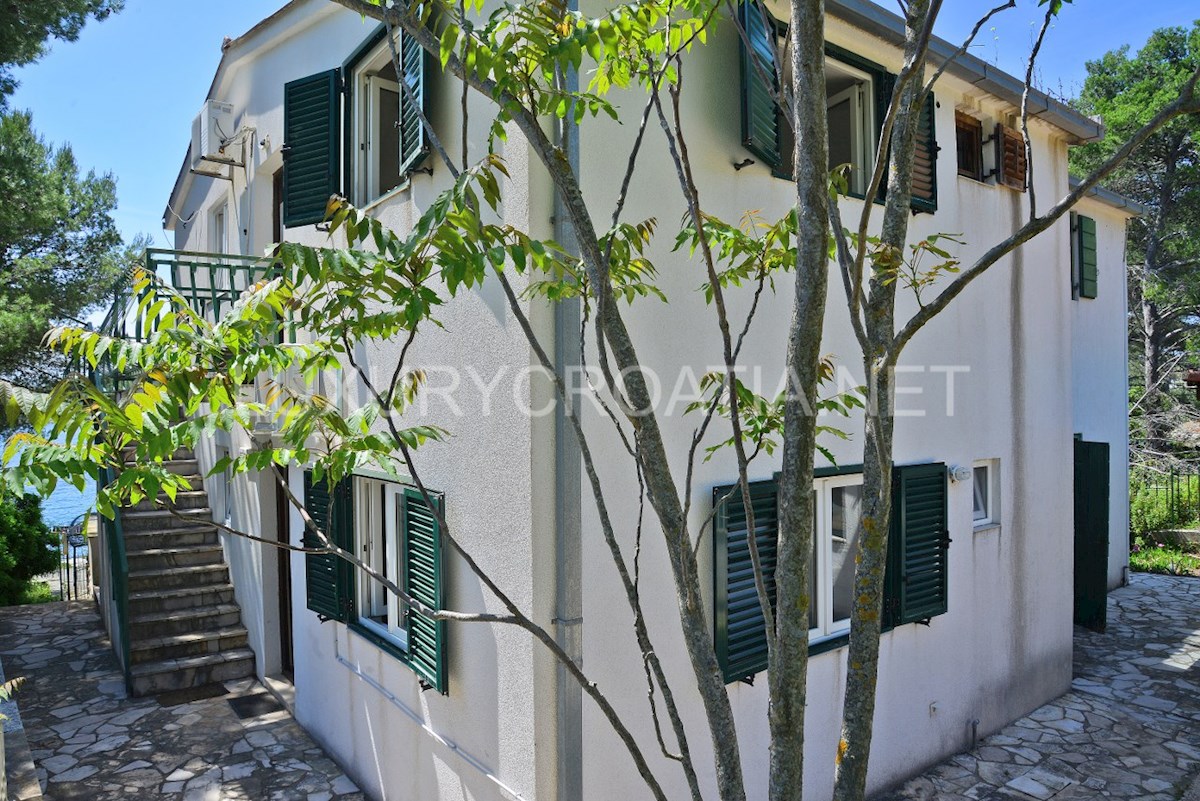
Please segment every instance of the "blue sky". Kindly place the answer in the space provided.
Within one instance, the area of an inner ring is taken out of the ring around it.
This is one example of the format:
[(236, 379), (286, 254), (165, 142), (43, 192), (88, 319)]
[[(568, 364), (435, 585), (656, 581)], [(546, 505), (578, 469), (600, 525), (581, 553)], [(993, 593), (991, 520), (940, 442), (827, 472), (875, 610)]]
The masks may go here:
[[(127, 0), (126, 10), (102, 23), (90, 23), (76, 43), (57, 43), (43, 60), (18, 72), (21, 85), (13, 99), (12, 107), (32, 109), (36, 128), (54, 143), (69, 142), (82, 165), (117, 175), (120, 201), (116, 219), (125, 237), (148, 233), (161, 245), (167, 244), (161, 231), (161, 214), (187, 145), (191, 121), (204, 98), (218, 62), (223, 37), (239, 35), (280, 6), (283, 0)], [(1040, 60), (1041, 85), (1071, 95), (1083, 81), (1085, 61), (1126, 43), (1138, 47), (1155, 28), (1189, 23), (1200, 14), (1192, 0), (1074, 0), (1051, 32)], [(1021, 72), (1042, 14), (1034, 0), (1018, 0), (1018, 8), (1004, 12), (980, 35), (972, 52), (1012, 72)], [(946, 0), (938, 33), (953, 42), (961, 41), (994, 0)]]

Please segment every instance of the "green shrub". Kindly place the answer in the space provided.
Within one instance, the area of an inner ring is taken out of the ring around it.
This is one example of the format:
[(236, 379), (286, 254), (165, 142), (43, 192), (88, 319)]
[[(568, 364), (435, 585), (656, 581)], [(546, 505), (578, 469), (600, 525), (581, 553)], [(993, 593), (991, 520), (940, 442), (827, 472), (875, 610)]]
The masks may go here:
[(1131, 539), (1163, 531), (1196, 527), (1197, 505), (1200, 501), (1200, 476), (1176, 476), (1169, 479), (1160, 475), (1146, 475), (1132, 474), (1130, 481), (1130, 529)]
[(34, 581), (29, 583), (22, 598), (18, 603), (25, 604), (37, 604), (48, 603), (55, 600), (49, 583), (42, 581)]
[(7, 497), (0, 498), (0, 606), (24, 603), (32, 579), (56, 569), (60, 562), (59, 544), (55, 536), (42, 521), (40, 501), (36, 496), (28, 495), (19, 498)]

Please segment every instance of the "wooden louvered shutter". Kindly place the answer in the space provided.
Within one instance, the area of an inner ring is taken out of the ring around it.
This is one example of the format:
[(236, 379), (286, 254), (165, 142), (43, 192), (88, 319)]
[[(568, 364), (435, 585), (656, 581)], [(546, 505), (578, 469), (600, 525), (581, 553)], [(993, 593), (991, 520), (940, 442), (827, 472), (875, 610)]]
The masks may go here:
[(916, 149), (912, 179), (912, 191), (911, 206), (914, 210), (932, 213), (937, 210), (937, 183), (936, 168), (938, 149), (935, 124), (936, 112), (936, 103), (934, 95), (929, 93), (919, 115), (916, 139)]
[[(444, 581), (440, 526), (437, 517), (427, 504), (420, 489), (405, 486), (403, 493), (402, 547), (401, 551), (402, 587), (408, 594), (428, 607), (441, 610), (444, 605)], [(444, 695), (447, 691), (446, 639), (445, 621), (433, 619), (410, 608), (406, 610), (408, 634), (408, 664), (429, 686)], [(440, 512), (442, 508), (441, 496), (430, 495)]]
[(283, 225), (293, 227), (321, 222), (324, 218), (329, 200), (339, 189), (340, 97), (340, 71), (336, 69), (287, 83), (284, 92), (284, 130)]
[(743, 144), (766, 164), (774, 168), (781, 166), (779, 116), (775, 96), (779, 90), (775, 58), (774, 29), (773, 21), (755, 0), (745, 0), (739, 4), (739, 23), (745, 32), (745, 39), (741, 39), (741, 108)]
[[(353, 603), (353, 567), (343, 559), (332, 554), (310, 554), (305, 555), (307, 606), (323, 620), (348, 621)], [(314, 482), (311, 470), (304, 473), (304, 493), (305, 507), (314, 522), (334, 544), (346, 550), (353, 551), (353, 508), (352, 479), (346, 479), (336, 485), (332, 497), (325, 480)], [(305, 547), (320, 547), (322, 542), (306, 528), (302, 540)]]
[(890, 553), (887, 581), (889, 595), (884, 623), (888, 627), (926, 620), (946, 612), (948, 600), (948, 555), (947, 470), (943, 463), (895, 467), (893, 482), (893, 505)]
[[(714, 639), (716, 652), (726, 682), (744, 680), (767, 668), (767, 645), (765, 623), (755, 584), (748, 537), (748, 522), (741, 491), (735, 485), (714, 488), (714, 501), (718, 508), (714, 521)], [(778, 539), (777, 485), (774, 480), (751, 482), (750, 493), (754, 511), (757, 544), (768, 595), (774, 604), (775, 590), (774, 574)], [(728, 500), (720, 501), (732, 492)]]
[(1021, 192), (1027, 190), (1027, 165), (1024, 136), (1020, 131), (998, 124), (994, 138), (996, 153), (996, 173), (998, 183)]
[(399, 77), (411, 90), (415, 103), (410, 101), (405, 91), (401, 90), (399, 127), (400, 153), (400, 175), (404, 176), (413, 170), (428, 154), (427, 134), (421, 119), (422, 114), (427, 114), (430, 107), (426, 71), (426, 55), (424, 50), (412, 37), (402, 34), (398, 46), (403, 74)]
[(1098, 283), (1098, 266), (1096, 224), (1093, 218), (1082, 215), (1073, 215), (1075, 222), (1073, 243), (1079, 278), (1079, 297), (1093, 299), (1097, 297)]

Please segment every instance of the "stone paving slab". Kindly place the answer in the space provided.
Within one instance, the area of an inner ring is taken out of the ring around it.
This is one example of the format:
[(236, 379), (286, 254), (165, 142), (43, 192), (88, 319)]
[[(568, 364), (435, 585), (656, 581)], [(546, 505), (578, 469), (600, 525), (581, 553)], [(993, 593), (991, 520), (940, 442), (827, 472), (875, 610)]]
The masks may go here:
[(876, 797), (876, 801), (1066, 801), (1107, 798), (1147, 801), (1200, 801), (1200, 717), (1200, 578), (1132, 574), (1130, 585), (1109, 595), (1108, 628), (1104, 634), (1075, 628), (1073, 690), (980, 742), (976, 749), (963, 753)]
[(227, 683), (230, 695), (164, 707), (154, 698), (130, 699), (92, 602), (76, 602), (0, 609), (0, 661), (8, 675), (27, 677), (16, 700), (45, 798), (49, 801), (111, 801), (150, 798), (166, 801), (364, 801), (360, 790), (284, 710), (240, 720), (229, 705), (228, 697), (265, 691), (253, 679)]

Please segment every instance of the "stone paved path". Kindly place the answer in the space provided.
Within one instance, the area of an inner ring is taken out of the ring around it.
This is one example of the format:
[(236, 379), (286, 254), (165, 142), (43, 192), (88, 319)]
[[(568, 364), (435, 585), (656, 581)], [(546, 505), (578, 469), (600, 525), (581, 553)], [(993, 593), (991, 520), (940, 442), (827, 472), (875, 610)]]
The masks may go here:
[(254, 680), (226, 684), (230, 695), (166, 707), (153, 698), (127, 699), (122, 679), (93, 605), (89, 601), (0, 609), (0, 659), (7, 675), (28, 677), (16, 700), (46, 799), (101, 801), (153, 798), (168, 801), (268, 801), (362, 801), (364, 796), (286, 711), (280, 710), (241, 720), (234, 712), (228, 699), (264, 691)]
[(1076, 627), (1073, 691), (982, 741), (977, 749), (959, 755), (879, 797), (876, 801), (960, 801), (967, 798), (982, 801), (1069, 801), (1104, 798), (1174, 801), (1181, 798), (1200, 772), (1200, 610), (1200, 579), (1132, 574), (1131, 585), (1110, 594), (1108, 631), (1099, 635)]

